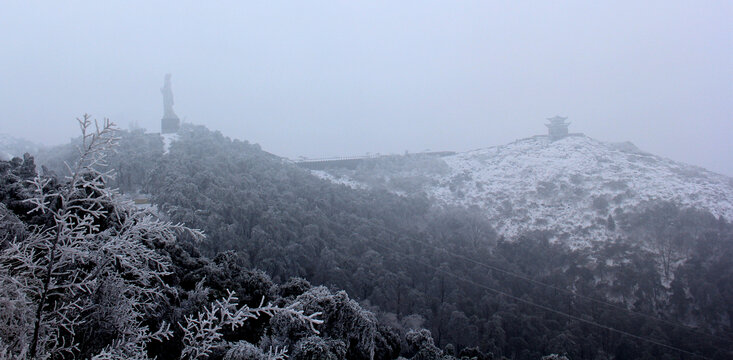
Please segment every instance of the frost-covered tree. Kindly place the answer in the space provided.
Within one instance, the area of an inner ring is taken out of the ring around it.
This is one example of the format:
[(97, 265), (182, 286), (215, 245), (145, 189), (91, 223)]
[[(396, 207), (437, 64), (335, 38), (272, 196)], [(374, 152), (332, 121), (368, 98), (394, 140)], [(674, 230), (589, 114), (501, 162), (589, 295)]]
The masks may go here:
[(347, 349), (343, 341), (330, 339), (325, 339), (315, 336), (310, 336), (302, 339), (297, 342), (294, 347), (291, 355), (291, 359), (296, 360), (336, 360), (346, 358)]
[(223, 331), (227, 326), (233, 330), (242, 326), (247, 320), (255, 319), (264, 314), (271, 317), (276, 314), (284, 315), (295, 319), (305, 325), (314, 333), (320, 333), (314, 327), (324, 322), (317, 318), (322, 313), (314, 312), (309, 315), (305, 315), (304, 311), (298, 309), (299, 303), (295, 302), (286, 307), (275, 306), (271, 304), (264, 305), (264, 298), (259, 307), (251, 308), (247, 305), (237, 308), (237, 296), (229, 290), (227, 297), (216, 301), (202, 311), (194, 315), (185, 317), (185, 325), (179, 323), (184, 333), (183, 340), (184, 348), (181, 355), (181, 359), (198, 359), (207, 358), (214, 349), (230, 347), (225, 357), (229, 359), (258, 359), (258, 354), (262, 354), (262, 358), (274, 360), (285, 358), (286, 348), (270, 348), (266, 354), (260, 350), (255, 350), (254, 345), (242, 340), (232, 345), (223, 339)]
[[(378, 323), (375, 315), (371, 312), (364, 309), (355, 301), (349, 298), (348, 294), (343, 291), (332, 293), (325, 287), (317, 286), (298, 296), (295, 301), (302, 304), (302, 308), (307, 311), (315, 311), (324, 313), (324, 323), (318, 327), (322, 332), (324, 337), (340, 340), (347, 345), (347, 358), (354, 359), (374, 359), (376, 341), (378, 334)], [(281, 325), (272, 324), (275, 332), (282, 332)], [(288, 333), (293, 333), (292, 328)]]
[(562, 355), (555, 354), (551, 354), (542, 357), (541, 360), (569, 360), (566, 356)]
[(162, 299), (163, 277), (168, 274), (168, 259), (155, 250), (155, 245), (174, 242), (177, 232), (187, 231), (197, 238), (202, 234), (184, 227), (162, 222), (122, 201), (105, 185), (112, 175), (111, 169), (104, 171), (105, 158), (116, 142), (114, 124), (105, 119), (101, 124), (86, 115), (78, 120), (82, 134), (78, 160), (72, 165), (67, 165), (69, 175), (56, 187), (51, 178), (36, 176), (32, 181), (33, 196), (26, 200), (34, 212), (47, 217), (45, 224), (29, 227), (27, 236), (10, 238), (0, 254), (0, 349), (8, 357), (39, 359), (97, 355), (97, 359), (147, 358), (145, 348), (149, 341), (166, 339), (171, 333), (167, 324), (159, 324), (153, 329), (144, 323), (149, 312)]
[(415, 354), (409, 359), (416, 360), (439, 360), (443, 359), (443, 351), (436, 346), (429, 330), (425, 329), (419, 330), (410, 330), (406, 335), (406, 342), (413, 352)]

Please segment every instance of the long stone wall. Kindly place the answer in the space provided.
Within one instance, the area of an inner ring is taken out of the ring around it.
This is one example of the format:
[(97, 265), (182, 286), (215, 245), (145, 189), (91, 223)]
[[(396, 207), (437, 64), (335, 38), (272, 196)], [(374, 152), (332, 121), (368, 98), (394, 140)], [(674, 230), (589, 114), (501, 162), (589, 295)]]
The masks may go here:
[(312, 170), (323, 170), (331, 168), (341, 168), (354, 169), (362, 162), (366, 160), (395, 156), (409, 156), (413, 155), (442, 157), (456, 154), (456, 152), (450, 151), (442, 151), (438, 152), (427, 152), (404, 155), (391, 155), (375, 156), (353, 157), (336, 158), (304, 160), (294, 161), (298, 166)]

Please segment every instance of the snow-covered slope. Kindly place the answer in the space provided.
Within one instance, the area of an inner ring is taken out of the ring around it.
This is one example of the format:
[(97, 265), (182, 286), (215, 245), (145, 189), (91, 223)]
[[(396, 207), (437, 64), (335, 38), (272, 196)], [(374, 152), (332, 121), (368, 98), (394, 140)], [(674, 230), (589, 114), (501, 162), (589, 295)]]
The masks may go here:
[[(663, 200), (675, 202), (683, 207), (693, 207), (705, 209), (718, 216), (733, 220), (733, 179), (692, 166), (642, 152), (630, 143), (613, 144), (601, 142), (579, 134), (552, 142), (545, 135), (520, 140), (504, 145), (462, 153), (442, 158), (450, 170), (429, 174), (431, 181), (423, 182), (420, 190), (442, 203), (480, 207), (492, 221), (499, 232), (509, 237), (532, 230), (552, 230), (559, 235), (559, 239), (574, 247), (583, 247), (593, 240), (604, 240), (615, 236), (615, 230), (608, 223), (617, 212), (631, 209), (643, 202), (651, 200)], [(384, 174), (391, 177), (398, 174)]]

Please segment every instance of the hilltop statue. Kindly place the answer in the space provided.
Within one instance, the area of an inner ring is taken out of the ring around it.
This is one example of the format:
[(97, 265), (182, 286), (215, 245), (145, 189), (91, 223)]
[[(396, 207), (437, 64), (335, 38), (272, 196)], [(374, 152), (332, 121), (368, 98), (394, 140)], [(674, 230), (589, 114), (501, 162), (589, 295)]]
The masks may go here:
[(171, 84), (171, 74), (166, 74), (165, 76), (164, 87), (160, 89), (163, 96), (164, 115), (161, 121), (161, 133), (165, 134), (168, 133), (176, 133), (180, 126), (180, 121), (173, 109), (174, 102)]
[(164, 88), (161, 88), (161, 92), (163, 96), (164, 112), (164, 118), (178, 118), (174, 112), (173, 108), (174, 102), (172, 90), (171, 85), (171, 74), (165, 74)]

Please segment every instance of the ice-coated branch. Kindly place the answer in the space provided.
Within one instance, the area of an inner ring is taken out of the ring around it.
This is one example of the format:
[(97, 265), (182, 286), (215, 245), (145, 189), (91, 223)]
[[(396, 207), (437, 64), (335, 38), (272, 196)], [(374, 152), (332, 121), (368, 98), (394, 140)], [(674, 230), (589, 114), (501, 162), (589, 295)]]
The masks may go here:
[(129, 334), (126, 334), (115, 341), (98, 354), (91, 358), (94, 360), (121, 360), (125, 359), (148, 360), (146, 345), (152, 341), (162, 341), (170, 339), (173, 333), (167, 323), (163, 323), (157, 331), (151, 333), (147, 328), (138, 324), (134, 327), (129, 329)]
[(69, 167), (70, 174), (60, 186), (52, 186), (51, 179), (38, 176), (29, 183), (35, 195), (26, 201), (32, 205), (30, 212), (49, 215), (50, 225), (30, 227), (24, 239), (8, 239), (0, 253), (0, 314), (0, 350), (10, 357), (37, 358), (76, 358), (80, 353), (78, 342), (79, 329), (101, 319), (113, 329), (102, 352), (97, 355), (96, 359), (146, 358), (146, 343), (164, 340), (172, 335), (167, 324), (152, 333), (143, 320), (162, 299), (163, 277), (169, 274), (169, 259), (155, 250), (156, 244), (173, 242), (180, 233), (187, 232), (195, 238), (204, 236), (200, 231), (160, 221), (120, 200), (115, 192), (106, 188), (105, 182), (112, 175), (112, 171), (101, 171), (106, 155), (117, 142), (114, 125), (107, 119), (100, 123), (85, 115), (78, 120), (82, 133), (79, 160)]
[(266, 357), (267, 360), (283, 360), (288, 358), (287, 351), (287, 346), (285, 346), (281, 348), (275, 347), (274, 350), (271, 346), (268, 350)]
[[(316, 317), (322, 314), (318, 312), (306, 316), (303, 310), (297, 310), (298, 303), (294, 303), (284, 308), (276, 306), (269, 303), (264, 307), (264, 296), (257, 308), (251, 308), (245, 305), (237, 310), (237, 298), (234, 292), (227, 290), (227, 297), (214, 301), (211, 305), (195, 315), (185, 316), (185, 325), (178, 323), (184, 334), (183, 340), (184, 348), (181, 355), (181, 359), (198, 359), (207, 358), (214, 349), (227, 345), (222, 339), (222, 330), (228, 326), (233, 330), (243, 325), (246, 320), (259, 318), (262, 314), (272, 316), (277, 313), (290, 315), (309, 325), (310, 329), (316, 333), (318, 333), (314, 326), (324, 322)], [(283, 359), (287, 357), (285, 348), (281, 349), (276, 349), (268, 351), (268, 359)]]

